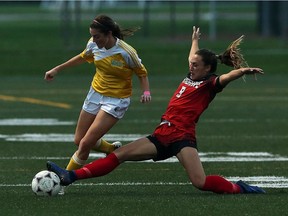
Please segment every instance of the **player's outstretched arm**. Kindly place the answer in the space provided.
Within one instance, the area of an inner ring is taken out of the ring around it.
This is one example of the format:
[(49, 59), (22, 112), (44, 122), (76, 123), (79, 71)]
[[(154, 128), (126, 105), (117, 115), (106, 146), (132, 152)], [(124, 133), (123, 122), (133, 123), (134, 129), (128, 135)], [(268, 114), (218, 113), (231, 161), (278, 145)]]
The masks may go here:
[(191, 40), (192, 40), (191, 48), (189, 53), (188, 60), (190, 62), (192, 57), (195, 55), (196, 51), (200, 50), (199, 49), (198, 41), (200, 38), (201, 32), (200, 34), (200, 30), (199, 26), (197, 29), (194, 25), (193, 27), (193, 31)]
[(87, 61), (79, 55), (78, 55), (74, 57), (65, 62), (64, 63), (57, 66), (46, 72), (44, 78), (45, 80), (49, 81), (53, 80), (55, 75), (59, 72), (66, 68), (78, 65), (83, 63)]
[(263, 70), (260, 68), (254, 68), (248, 67), (246, 68), (242, 68), (233, 70), (228, 73), (224, 74), (219, 77), (219, 81), (222, 86), (225, 86), (232, 81), (237, 79), (241, 77), (246, 74), (248, 75), (255, 74), (264, 74)]

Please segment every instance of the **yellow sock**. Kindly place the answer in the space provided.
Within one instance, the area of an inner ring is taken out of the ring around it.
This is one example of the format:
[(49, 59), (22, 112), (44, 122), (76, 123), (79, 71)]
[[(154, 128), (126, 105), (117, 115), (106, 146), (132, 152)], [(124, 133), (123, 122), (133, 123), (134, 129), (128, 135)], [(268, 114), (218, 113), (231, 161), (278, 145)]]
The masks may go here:
[(115, 146), (103, 139), (99, 139), (101, 140), (98, 140), (94, 148), (93, 149), (93, 150), (104, 153), (108, 154), (114, 151), (115, 150)]
[(76, 151), (71, 158), (66, 168), (66, 170), (75, 170), (80, 168), (84, 166), (86, 161), (84, 160), (79, 159), (76, 154)]

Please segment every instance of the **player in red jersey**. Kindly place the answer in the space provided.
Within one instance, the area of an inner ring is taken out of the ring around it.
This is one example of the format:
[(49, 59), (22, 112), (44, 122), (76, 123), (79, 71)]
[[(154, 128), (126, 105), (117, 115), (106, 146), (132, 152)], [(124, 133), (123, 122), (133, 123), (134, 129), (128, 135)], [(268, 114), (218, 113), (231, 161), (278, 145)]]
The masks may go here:
[[(217, 193), (237, 194), (238, 193), (265, 193), (264, 190), (256, 186), (251, 186), (241, 181), (233, 183), (218, 175), (206, 175), (202, 166), (198, 153), (195, 132), (195, 126), (200, 116), (217, 94), (230, 82), (241, 77), (246, 74), (263, 74), (262, 69), (258, 68), (242, 67), (246, 64), (237, 47), (241, 41), (242, 37), (232, 43), (222, 55), (217, 55), (210, 51), (205, 49), (199, 49), (198, 44), (200, 33), (199, 28), (193, 27), (192, 42), (188, 60), (189, 62), (189, 73), (179, 86), (170, 101), (166, 111), (162, 116), (160, 124), (151, 135), (137, 140), (121, 147), (104, 158), (96, 160), (80, 169), (72, 171), (67, 171), (61, 168), (52, 162), (47, 161), (47, 169), (53, 171), (58, 174), (61, 179), (61, 184), (68, 185), (77, 180), (84, 179), (106, 175), (113, 170), (120, 164), (126, 161), (139, 161), (153, 159), (154, 161), (163, 160), (173, 156), (176, 156), (185, 169), (193, 186), (204, 191), (211, 191)], [(235, 68), (229, 72), (218, 76), (214, 74), (217, 68), (217, 59), (224, 63)]]

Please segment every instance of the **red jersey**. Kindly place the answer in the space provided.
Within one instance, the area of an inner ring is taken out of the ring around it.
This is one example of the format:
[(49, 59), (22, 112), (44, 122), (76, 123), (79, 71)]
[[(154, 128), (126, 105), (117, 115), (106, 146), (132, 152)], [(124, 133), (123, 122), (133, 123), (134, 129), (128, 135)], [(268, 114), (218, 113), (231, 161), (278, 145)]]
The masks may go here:
[(192, 140), (196, 142), (195, 131), (195, 127), (198, 120), (200, 116), (208, 106), (218, 92), (222, 91), (223, 88), (218, 81), (218, 76), (213, 74), (200, 81), (193, 81), (190, 77), (190, 73), (182, 82), (179, 86), (170, 100), (166, 111), (162, 116), (161, 120), (167, 123), (162, 124), (156, 128), (153, 135), (156, 136), (159, 141), (164, 144), (168, 144), (176, 141), (185, 140)]

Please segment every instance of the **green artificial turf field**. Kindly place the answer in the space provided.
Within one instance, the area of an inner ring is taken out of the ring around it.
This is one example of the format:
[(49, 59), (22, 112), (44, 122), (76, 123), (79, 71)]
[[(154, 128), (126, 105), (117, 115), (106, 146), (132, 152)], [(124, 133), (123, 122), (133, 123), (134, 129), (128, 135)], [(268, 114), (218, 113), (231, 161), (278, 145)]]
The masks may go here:
[[(219, 25), (221, 37), (216, 41), (210, 41), (207, 36), (208, 24), (203, 21), (202, 36), (199, 46), (210, 48), (220, 53), (241, 32), (247, 36), (241, 47), (249, 66), (258, 66), (264, 68), (265, 76), (258, 76), (257, 82), (251, 77), (247, 77), (246, 82), (240, 79), (227, 86), (224, 91), (217, 96), (199, 120), (197, 131), (199, 151), (206, 173), (222, 175), (232, 181), (242, 179), (249, 183), (263, 187), (268, 193), (263, 195), (220, 195), (197, 190), (189, 183), (187, 175), (179, 163), (172, 159), (163, 163), (143, 162), (131, 162), (123, 164), (108, 176), (80, 181), (69, 187), (64, 196), (48, 197), (38, 197), (33, 194), (30, 185), (34, 175), (45, 168), (46, 160), (52, 160), (64, 167), (76, 148), (73, 144), (73, 135), (77, 118), (94, 72), (93, 65), (83, 65), (64, 72), (58, 76), (54, 82), (48, 84), (43, 79), (45, 71), (82, 51), (89, 37), (86, 21), (82, 23), (79, 42), (72, 47), (65, 47), (60, 36), (59, 23), (55, 21), (32, 20), (24, 19), (20, 21), (1, 20), (0, 31), (1, 48), (3, 55), (1, 59), (0, 102), (0, 215), (153, 215), (258, 215), (287, 215), (288, 174), (287, 165), (288, 156), (287, 139), (288, 118), (287, 59), (287, 44), (278, 38), (260, 38), (252, 31), (255, 23), (245, 28), (246, 21), (239, 22), (239, 32), (234, 32), (235, 25), (224, 19)], [(112, 141), (120, 140), (125, 144), (134, 139), (151, 133), (157, 124), (172, 94), (187, 72), (187, 60), (190, 44), (191, 22), (187, 20), (177, 24), (181, 35), (173, 39), (162, 34), (156, 27), (163, 24), (159, 21), (151, 25), (151, 37), (142, 37), (140, 33), (127, 41), (137, 49), (148, 70), (153, 101), (145, 106), (139, 102), (140, 94), (139, 81), (135, 79), (132, 103), (124, 118), (107, 135), (107, 139)], [(11, 10), (14, 15), (24, 8), (0, 8), (2, 15)], [(219, 74), (229, 71), (227, 67), (219, 66)], [(89, 160), (104, 156), (93, 152)], [(27, 13), (42, 13), (33, 7)], [(121, 21), (129, 26), (136, 23)], [(43, 15), (48, 12), (42, 11)]]

